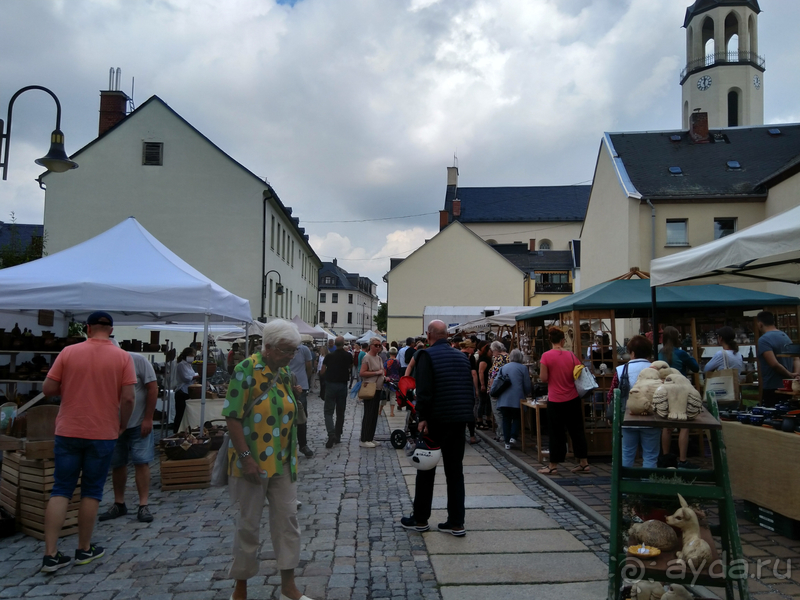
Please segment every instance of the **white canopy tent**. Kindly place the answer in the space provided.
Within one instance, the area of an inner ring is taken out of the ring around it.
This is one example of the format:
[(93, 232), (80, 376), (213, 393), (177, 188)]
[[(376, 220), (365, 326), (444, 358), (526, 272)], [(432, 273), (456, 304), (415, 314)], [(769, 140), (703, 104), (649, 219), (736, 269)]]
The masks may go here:
[(384, 337), (377, 333), (371, 330), (369, 330), (356, 340), (359, 343), (365, 343), (370, 341), (370, 339), (377, 337), (383, 342), (386, 341)]
[(297, 325), (299, 333), (302, 335), (307, 335), (313, 338), (318, 339), (323, 339), (327, 338), (327, 333), (311, 326), (304, 321), (302, 319), (299, 315), (295, 315), (295, 316), (291, 321)]
[(316, 329), (324, 334), (329, 340), (331, 339), (335, 339), (336, 336), (331, 333), (318, 324), (314, 326), (314, 329)]
[[(0, 309), (27, 312), (50, 310), (79, 321), (84, 320), (95, 310), (104, 310), (112, 314), (116, 324), (175, 323), (203, 323), (203, 343), (204, 363), (207, 359), (208, 323), (230, 323), (232, 328), (251, 323), (252, 315), (248, 301), (229, 292), (186, 263), (143, 228), (132, 216), (103, 233), (80, 244), (32, 262), (0, 270)], [(203, 387), (201, 421), (204, 415), (206, 374), (204, 370), (202, 378)]]
[(653, 287), (670, 284), (690, 284), (781, 282), (800, 284), (800, 205), (720, 239), (664, 257), (652, 260), (650, 270), (650, 282)]
[(451, 334), (460, 331), (465, 331), (487, 329), (504, 326), (511, 327), (516, 327), (516, 316), (532, 309), (529, 307), (518, 307), (513, 310), (506, 312), (466, 322), (459, 325), (449, 327), (448, 330)]

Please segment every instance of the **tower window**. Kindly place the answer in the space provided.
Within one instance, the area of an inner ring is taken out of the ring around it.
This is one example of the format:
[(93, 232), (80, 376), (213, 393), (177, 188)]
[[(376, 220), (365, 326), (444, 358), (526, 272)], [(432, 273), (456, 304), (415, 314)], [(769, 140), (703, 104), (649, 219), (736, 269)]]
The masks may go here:
[(163, 143), (153, 142), (143, 142), (143, 153), (142, 164), (148, 166), (163, 166)]
[(731, 90), (728, 94), (728, 127), (737, 127), (739, 124), (739, 96), (736, 90)]

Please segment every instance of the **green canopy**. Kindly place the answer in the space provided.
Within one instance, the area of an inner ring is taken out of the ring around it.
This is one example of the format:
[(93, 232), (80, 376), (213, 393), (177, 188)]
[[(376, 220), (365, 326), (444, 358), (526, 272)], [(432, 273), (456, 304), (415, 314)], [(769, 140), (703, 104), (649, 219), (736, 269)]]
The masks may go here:
[[(643, 316), (651, 311), (651, 294), (650, 281), (646, 279), (610, 280), (546, 305), (534, 308), (516, 316), (517, 321), (552, 317), (564, 312), (588, 310), (612, 310), (629, 313), (621, 316)], [(699, 285), (695, 286), (681, 286), (659, 287), (657, 293), (657, 308), (668, 310), (736, 307), (745, 310), (754, 310), (769, 306), (787, 306), (800, 304), (800, 298), (755, 291), (723, 285)]]

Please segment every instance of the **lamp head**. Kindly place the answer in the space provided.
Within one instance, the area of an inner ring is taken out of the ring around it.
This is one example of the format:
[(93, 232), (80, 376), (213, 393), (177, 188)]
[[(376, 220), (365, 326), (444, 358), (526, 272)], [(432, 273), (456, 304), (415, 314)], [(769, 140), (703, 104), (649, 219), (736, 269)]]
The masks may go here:
[(46, 168), (50, 171), (58, 173), (64, 172), (78, 167), (77, 163), (69, 159), (64, 148), (64, 135), (61, 130), (57, 129), (51, 133), (51, 145), (48, 154), (41, 158), (35, 160), (35, 163)]
[(284, 288), (281, 283), (277, 283), (276, 286), (275, 294), (278, 295), (283, 295), (284, 293)]

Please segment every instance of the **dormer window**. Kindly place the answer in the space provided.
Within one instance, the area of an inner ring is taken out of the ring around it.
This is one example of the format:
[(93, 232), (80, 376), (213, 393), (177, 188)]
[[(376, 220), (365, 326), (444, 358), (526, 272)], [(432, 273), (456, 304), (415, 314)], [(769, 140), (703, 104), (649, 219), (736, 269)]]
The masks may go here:
[(143, 142), (143, 160), (142, 164), (146, 166), (163, 166), (163, 143), (155, 142)]

